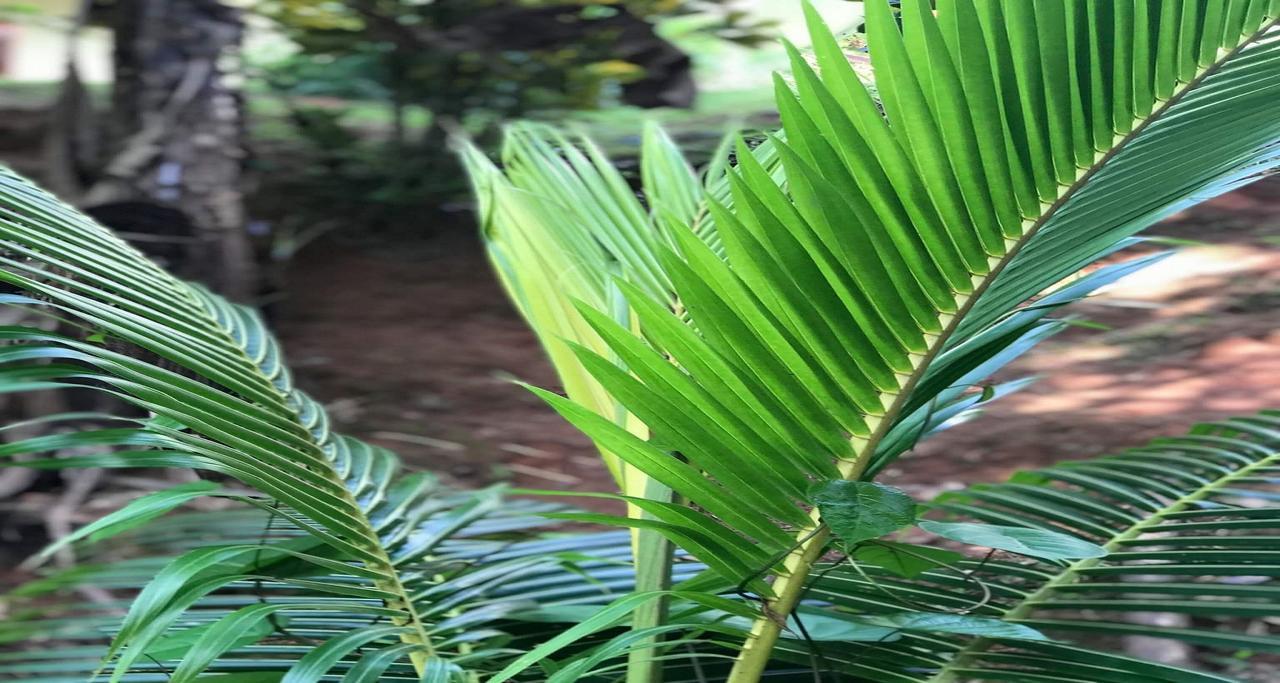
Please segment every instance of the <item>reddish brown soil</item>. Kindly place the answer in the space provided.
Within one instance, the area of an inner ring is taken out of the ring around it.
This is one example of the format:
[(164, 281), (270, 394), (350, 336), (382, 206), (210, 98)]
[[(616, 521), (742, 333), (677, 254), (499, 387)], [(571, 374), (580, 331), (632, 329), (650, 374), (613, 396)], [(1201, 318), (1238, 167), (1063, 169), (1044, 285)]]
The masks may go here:
[(923, 497), (963, 484), (1003, 480), (1016, 471), (1063, 460), (1101, 455), (1165, 435), (1177, 435), (1194, 423), (1280, 407), (1280, 181), (1272, 178), (1194, 208), (1150, 229), (1147, 234), (1202, 242), (1130, 278), (1101, 295), (1074, 305), (1069, 313), (1109, 327), (1106, 331), (1076, 328), (1052, 338), (999, 374), (997, 380), (1039, 376), (1038, 381), (1022, 392), (991, 404), (981, 418), (953, 429), (918, 447), (916, 455), (899, 463), (888, 474)]
[(540, 386), (557, 387), (556, 377), (536, 340), (499, 289), (476, 237), (460, 228), (417, 243), (387, 248), (326, 243), (304, 252), (289, 273), (277, 326), (300, 385), (327, 404), (339, 429), (398, 451), (411, 465), (432, 470), (449, 479), (473, 485), (508, 480), (525, 487), (609, 491), (611, 480), (586, 440), (526, 390), (513, 383), (516, 378)]
[[(466, 230), (452, 230), (420, 243), (389, 248), (330, 243), (305, 251), (291, 269), (278, 325), (301, 385), (329, 405), (340, 429), (396, 449), (412, 464), (471, 485), (508, 480), (519, 486), (589, 491), (611, 490), (613, 484), (586, 440), (510, 379), (515, 377), (544, 386), (555, 386), (555, 378), (535, 341), (496, 285), (480, 247)], [(1074, 313), (1113, 328), (1107, 331), (1075, 329), (1053, 339), (1001, 374), (1002, 379), (1040, 374), (1041, 380), (1024, 392), (992, 405), (985, 416), (934, 439), (889, 474), (894, 480), (924, 496), (966, 483), (999, 480), (1014, 471), (1064, 459), (1090, 456), (1133, 445), (1154, 436), (1178, 433), (1196, 421), (1280, 406), (1280, 328), (1274, 311), (1280, 299), (1280, 184), (1270, 180), (1173, 218), (1151, 233), (1207, 242), (1144, 274), (1142, 280), (1075, 307)]]

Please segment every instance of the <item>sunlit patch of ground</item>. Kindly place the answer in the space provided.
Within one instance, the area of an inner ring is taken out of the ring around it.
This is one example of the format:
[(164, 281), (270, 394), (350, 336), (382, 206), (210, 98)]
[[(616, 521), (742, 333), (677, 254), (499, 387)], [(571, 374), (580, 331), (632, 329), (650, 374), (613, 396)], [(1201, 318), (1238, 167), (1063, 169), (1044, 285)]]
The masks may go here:
[(984, 417), (958, 427), (917, 448), (916, 457), (902, 462), (892, 473), (894, 479), (923, 496), (971, 482), (1000, 480), (1018, 470), (1065, 459), (1087, 457), (1137, 445), (1156, 436), (1177, 434), (1195, 422), (1280, 407), (1280, 198), (1280, 184), (1273, 179), (1190, 210), (1153, 229), (1150, 233), (1206, 243), (1189, 247), (1069, 309), (1074, 316), (1109, 329), (1074, 328), (1045, 343), (1001, 373), (1002, 379), (1035, 375), (1041, 379), (1021, 393), (989, 406)]

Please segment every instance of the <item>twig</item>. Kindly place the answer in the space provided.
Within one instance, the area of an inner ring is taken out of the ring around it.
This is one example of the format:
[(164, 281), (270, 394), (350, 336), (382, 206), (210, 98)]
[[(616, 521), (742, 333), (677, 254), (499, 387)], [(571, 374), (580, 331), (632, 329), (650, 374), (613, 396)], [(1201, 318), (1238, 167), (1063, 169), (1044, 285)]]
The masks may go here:
[[(51, 541), (56, 542), (68, 536), (73, 532), (72, 521), (81, 506), (93, 490), (103, 478), (104, 470), (100, 468), (83, 469), (62, 471), (62, 479), (67, 484), (57, 503), (48, 510), (45, 516), (45, 526)], [(55, 561), (59, 567), (66, 568), (75, 565), (74, 549), (68, 544), (55, 553)]]

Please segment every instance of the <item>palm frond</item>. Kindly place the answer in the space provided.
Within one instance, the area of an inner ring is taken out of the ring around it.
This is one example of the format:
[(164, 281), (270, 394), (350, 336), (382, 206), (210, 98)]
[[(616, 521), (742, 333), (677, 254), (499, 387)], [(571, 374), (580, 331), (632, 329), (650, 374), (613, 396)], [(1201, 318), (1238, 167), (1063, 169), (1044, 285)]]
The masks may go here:
[[(1280, 412), (1265, 413), (1198, 425), (1187, 436), (1163, 439), (1116, 455), (1062, 464), (1017, 474), (1007, 483), (977, 486), (937, 498), (934, 514), (989, 523), (1050, 529), (1103, 545), (1112, 552), (1105, 557), (1066, 562), (967, 561), (958, 566), (986, 585), (992, 599), (984, 602), (972, 579), (941, 568), (909, 581), (870, 568), (824, 567), (812, 584), (807, 598), (836, 609), (868, 613), (896, 612), (924, 604), (940, 610), (964, 610), (1034, 627), (1060, 639), (1052, 642), (944, 638), (932, 635), (909, 636), (895, 643), (861, 647), (851, 654), (832, 647), (823, 652), (828, 665), (863, 680), (942, 683), (950, 681), (1226, 681), (1222, 676), (1159, 665), (1095, 649), (1129, 634), (1169, 639), (1211, 649), (1270, 653), (1280, 651), (1280, 637), (1260, 624), (1280, 611), (1274, 594), (1280, 563), (1275, 552), (1280, 510), (1275, 504), (1274, 472), (1280, 463)], [(782, 651), (808, 662), (806, 648), (792, 641)], [(1185, 619), (1150, 618), (1137, 622), (1127, 619), (1134, 612)]]
[[(574, 343), (606, 356), (610, 351), (575, 307), (581, 304), (611, 317), (620, 325), (637, 329), (632, 315), (614, 280), (626, 281), (675, 311), (681, 308), (658, 258), (663, 248), (672, 247), (671, 231), (692, 229), (713, 251), (722, 252), (712, 216), (706, 210), (707, 198), (731, 202), (725, 168), (711, 169), (700, 180), (671, 138), (658, 126), (650, 123), (644, 131), (640, 159), (641, 192), (632, 190), (627, 180), (589, 139), (568, 137), (545, 125), (521, 123), (508, 126), (498, 167), (468, 140), (456, 142), (472, 181), (483, 237), (495, 270), (509, 296), (538, 337), (556, 369), (568, 396), (644, 438), (648, 431), (584, 369), (569, 346)], [(605, 460), (625, 494), (643, 496), (648, 477), (605, 452)], [(769, 142), (753, 154), (781, 182), (781, 168)]]
[[(637, 422), (583, 370), (566, 343), (570, 341), (606, 352), (598, 337), (574, 310), (573, 301), (581, 301), (616, 318), (620, 324), (630, 325), (630, 316), (611, 281), (614, 275), (629, 278), (657, 298), (670, 288), (655, 261), (657, 235), (649, 215), (624, 180), (597, 149), (585, 142), (581, 148), (547, 127), (527, 124), (509, 128), (503, 151), (504, 171), (497, 168), (472, 143), (460, 141), (460, 152), (472, 179), (482, 223), (481, 233), (498, 276), (524, 318), (539, 337), (568, 394), (597, 413), (646, 438), (645, 426)], [(603, 456), (622, 492), (643, 496), (648, 478), (606, 452)]]
[[(714, 229), (701, 214), (703, 190), (698, 178), (668, 136), (656, 125), (646, 128), (642, 146), (641, 175), (648, 206), (644, 206), (620, 173), (588, 139), (573, 141), (547, 127), (521, 123), (508, 129), (502, 153), (503, 170), (497, 169), (474, 145), (462, 140), (460, 150), (479, 201), (483, 237), (496, 270), (508, 293), (539, 338), (570, 397), (639, 438), (647, 438), (649, 429), (603, 388), (578, 359), (572, 348), (583, 347), (605, 355), (609, 351), (576, 307), (582, 305), (634, 330), (634, 319), (613, 279), (622, 278), (672, 306), (671, 285), (658, 261), (659, 248), (670, 243), (667, 232), (703, 218), (702, 235), (713, 241)], [(640, 590), (662, 590), (669, 587), (671, 544), (654, 531), (635, 529), (633, 549)], [(670, 501), (671, 490), (602, 447), (601, 453), (624, 496)], [(666, 611), (661, 600), (635, 613), (637, 628), (657, 626)], [(644, 519), (644, 510), (630, 503), (629, 516)], [(655, 669), (634, 674), (638, 680), (654, 680)]]
[[(964, 681), (1141, 681), (1145, 683), (1223, 683), (1235, 680), (1224, 675), (1142, 660), (1116, 652), (1124, 635), (1166, 638), (1228, 655), (1241, 652), (1273, 653), (1280, 647), (1280, 638), (1264, 625), (1278, 609), (1273, 593), (1280, 562), (1273, 556), (1280, 510), (1275, 504), (1274, 471), (1280, 464), (1280, 410), (1198, 425), (1186, 436), (1162, 439), (1118, 454), (1017, 473), (1007, 483), (975, 486), (934, 499), (930, 519), (980, 522), (1056, 531), (1109, 549), (1110, 555), (1073, 562), (974, 557), (908, 579), (867, 563), (819, 563), (807, 586), (800, 619), (787, 623), (768, 669), (768, 681), (844, 680), (853, 683), (942, 683)], [(663, 665), (665, 680), (674, 682), (720, 680), (728, 675), (740, 626), (723, 620), (721, 629), (706, 632), (708, 624), (726, 617), (679, 598), (671, 608), (676, 617), (666, 627), (682, 635), (650, 655)], [(1055, 640), (1004, 639), (891, 628), (870, 639), (851, 630), (861, 620), (919, 612), (981, 617), (1037, 628)], [(614, 621), (560, 653), (549, 681), (607, 681), (625, 650), (609, 648), (632, 638)], [(547, 609), (536, 618), (554, 620), (558, 604), (571, 608), (557, 619), (567, 623), (590, 619), (619, 594), (547, 573), (509, 587), (514, 592), (530, 591)], [(601, 559), (587, 570), (614, 589), (626, 589), (624, 544), (601, 534), (583, 537), (583, 547)], [(683, 564), (679, 569), (685, 579), (701, 568)], [(1128, 622), (1134, 612), (1156, 617)], [(1186, 617), (1180, 625), (1166, 617)]]
[[(90, 680), (135, 597), (178, 556), (210, 546), (261, 546), (261, 559), (269, 557), (271, 545), (299, 541), (305, 533), (262, 510), (229, 508), (210, 512), (175, 514), (112, 538), (111, 542), (76, 546), (77, 565), (30, 582), (2, 598), (8, 617), (0, 631), (0, 676), (43, 683)], [(382, 672), (367, 680), (420, 680), (407, 658), (408, 648), (397, 643), (398, 629), (361, 611), (379, 604), (377, 596), (361, 595), (357, 584), (339, 575), (323, 576), (304, 571), (294, 576), (284, 568), (266, 566), (275, 577), (242, 578), (195, 602), (124, 676), (123, 681), (163, 680), (179, 668), (193, 637), (234, 612), (259, 605), (278, 606), (282, 611), (248, 631), (253, 637), (235, 645), (206, 667), (207, 673), (253, 672), (279, 680), (287, 673), (296, 681), (348, 675), (365, 660), (378, 662)], [(494, 507), (492, 491), (484, 510), (477, 510), (475, 494), (448, 491), (433, 485), (433, 510), (415, 513), (417, 528), (440, 536), (430, 556), (403, 563), (401, 569), (420, 611), (430, 619), (441, 642), (453, 639), (470, 644), (478, 661), (470, 661), (467, 669), (484, 670), (505, 655), (490, 648), (510, 637), (495, 630), (511, 612), (529, 608), (528, 600), (507, 591), (512, 581), (526, 582), (563, 572), (556, 553), (579, 553), (594, 546), (586, 539), (531, 541), (529, 536), (544, 524), (537, 516), (553, 507), (515, 499)], [(330, 647), (334, 660), (305, 676), (291, 670), (308, 652), (332, 640), (335, 644), (364, 638), (347, 651)], [(349, 585), (346, 595), (312, 590), (317, 580)], [(322, 603), (326, 609), (290, 610), (291, 605)], [(466, 666), (467, 656), (454, 661)], [(601, 590), (589, 583), (586, 590)]]
[[(189, 642), (169, 668), (174, 681), (193, 680), (228, 651), (245, 647), (244, 633), (267, 636), (278, 619), (331, 620), (322, 660), (302, 658), (308, 647), (295, 643), (271, 650), (274, 657), (248, 660), (268, 673), (292, 670), (290, 680), (315, 680), (359, 648), (378, 649), (379, 667), (407, 660), (418, 677), (429, 672), (441, 681), (461, 677), (470, 665), (484, 668), (498, 638), (486, 624), (502, 617), (502, 606), (490, 606), (469, 620), (458, 617), (467, 600), (435, 585), (441, 577), (472, 571), (470, 563), (439, 555), (442, 542), (470, 527), (503, 519), (495, 492), (460, 494), (441, 490), (428, 475), (406, 473), (393, 453), (332, 432), (322, 407), (294, 388), (278, 346), (255, 313), (174, 278), (99, 225), (7, 171), (0, 176), (0, 279), (23, 293), (4, 295), (4, 303), (60, 320), (56, 334), (37, 327), (11, 326), (0, 329), (0, 390), (10, 392), (73, 389), (97, 391), (131, 404), (139, 417), (120, 416), (108, 425), (74, 414), (46, 419), (53, 433), (4, 445), (4, 464), (31, 467), (180, 467), (230, 476), (245, 487), (208, 485), (201, 492), (251, 505), (294, 533), (224, 539), (223, 544), (194, 546), (168, 563), (144, 589), (135, 574), (130, 588), (141, 589), (126, 615), (105, 632), (114, 638), (101, 663), (113, 681), (126, 679), (138, 667), (158, 667), (147, 653), (183, 628)], [(219, 601), (228, 590), (241, 602), (203, 615), (215, 619), (202, 631), (191, 631), (206, 600)], [(343, 628), (381, 624), (369, 640), (353, 640)], [(260, 588), (266, 594), (292, 596), (286, 601), (255, 600), (248, 596)], [(525, 518), (507, 530), (515, 532), (532, 524)], [(33, 453), (37, 459), (14, 462), (11, 457)]]
[[(707, 203), (725, 260), (692, 231), (671, 231), (675, 249), (660, 248), (661, 265), (683, 310), (676, 311), (637, 284), (619, 284), (644, 336), (587, 306), (581, 311), (610, 350), (579, 349), (579, 359), (604, 388), (653, 432), (644, 440), (558, 396), (542, 394), (557, 410), (608, 450), (694, 504), (647, 504), (654, 527), (697, 553), (731, 585), (768, 566), (779, 576), (765, 591), (770, 615), (789, 614), (829, 536), (806, 496), (812, 481), (864, 478), (896, 424), (952, 384), (924, 381), (951, 353), (969, 348), (969, 365), (1003, 348), (979, 345), (1034, 295), (1121, 245), (1130, 236), (1165, 214), (1253, 179), (1280, 162), (1280, 121), (1273, 108), (1280, 95), (1280, 46), (1274, 3), (1244, 0), (1094, 3), (949, 0), (933, 11), (923, 0), (904, 1), (901, 28), (885, 1), (867, 2), (868, 39), (883, 109), (877, 106), (817, 14), (809, 10), (818, 71), (793, 49), (794, 89), (779, 78), (777, 95), (786, 136), (772, 140), (787, 181), (783, 188), (744, 146), (729, 180), (734, 206)], [(781, 630), (779, 618), (759, 618), (732, 680), (754, 680)]]

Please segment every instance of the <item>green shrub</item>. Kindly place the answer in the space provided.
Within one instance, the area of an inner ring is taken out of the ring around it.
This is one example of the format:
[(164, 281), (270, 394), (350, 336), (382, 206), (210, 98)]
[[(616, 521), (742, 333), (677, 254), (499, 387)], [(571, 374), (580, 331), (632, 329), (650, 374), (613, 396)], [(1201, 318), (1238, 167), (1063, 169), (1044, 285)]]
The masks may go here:
[[(294, 389), (278, 348), (254, 314), (166, 274), (107, 231), (13, 175), (0, 175), (0, 277), (15, 290), (4, 301), (62, 320), (58, 334), (28, 325), (1, 329), (0, 384), (9, 393), (74, 387), (109, 393), (147, 417), (73, 414), (47, 417), (48, 435), (4, 445), (0, 456), (36, 454), (24, 467), (185, 467), (230, 477), (182, 485), (141, 498), (80, 532), (81, 565), (43, 577), (7, 596), (0, 673), (24, 680), (343, 681), (813, 680), (837, 673), (859, 681), (1223, 681), (1222, 677), (1105, 653), (1095, 638), (1140, 632), (1233, 651), (1277, 651), (1280, 639), (1251, 630), (1245, 620), (1275, 616), (1274, 484), (1280, 417), (1272, 412), (1198, 427), (1190, 435), (1101, 460), (1055, 466), (921, 504), (872, 479), (924, 437), (1018, 384), (976, 389), (995, 370), (1062, 326), (1055, 311), (1158, 256), (1072, 275), (1129, 244), (1134, 234), (1174, 210), (1249, 182), (1280, 162), (1280, 44), (1275, 1), (972, 2), (904, 3), (901, 28), (885, 2), (868, 2), (868, 37), (879, 99), (873, 99), (819, 18), (810, 12), (817, 70), (794, 50), (792, 82), (777, 82), (783, 131), (697, 175), (657, 128), (646, 133), (642, 201), (591, 144), (528, 125), (511, 129), (501, 169), (463, 143), (495, 269), (556, 363), (569, 397), (535, 390), (596, 441), (630, 508), (620, 517), (442, 489), (428, 475), (404, 475), (393, 455), (332, 432), (321, 408)], [(910, 525), (991, 552), (983, 559), (892, 540)], [(548, 534), (540, 515), (614, 525), (635, 531)], [(1132, 626), (1122, 615), (1151, 610), (1193, 616), (1185, 627)], [(192, 499), (213, 496), (246, 506), (154, 519)], [(128, 607), (78, 598), (83, 586), (137, 594)]]

